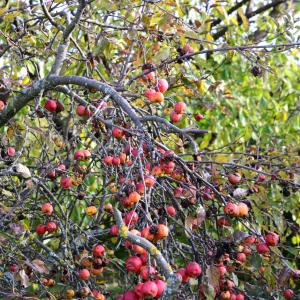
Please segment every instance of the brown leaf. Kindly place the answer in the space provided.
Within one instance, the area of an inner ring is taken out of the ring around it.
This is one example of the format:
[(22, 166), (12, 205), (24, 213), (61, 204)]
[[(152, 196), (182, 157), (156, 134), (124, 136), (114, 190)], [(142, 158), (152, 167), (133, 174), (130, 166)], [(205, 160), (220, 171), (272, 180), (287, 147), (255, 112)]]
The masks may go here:
[(187, 231), (192, 231), (194, 223), (195, 218), (191, 216), (187, 216), (185, 220), (185, 227)]
[(217, 267), (213, 265), (209, 265), (206, 271), (207, 281), (208, 279), (208, 285), (212, 286), (214, 291), (219, 287), (220, 274)]
[(285, 285), (292, 275), (293, 271), (293, 270), (286, 266), (287, 267), (285, 267), (279, 272), (278, 279), (278, 286), (281, 287), (285, 286)]
[(197, 214), (197, 225), (200, 226), (201, 226), (201, 225), (205, 219), (206, 215), (205, 209), (204, 209), (202, 205), (198, 205), (200, 206), (198, 207), (196, 212)]
[(19, 271), (16, 275), (16, 279), (17, 281), (21, 281), (21, 283), (26, 289), (29, 285), (29, 278), (25, 272), (25, 270), (23, 269)]
[(42, 274), (49, 274), (49, 271), (47, 267), (46, 267), (44, 262), (38, 259), (35, 259), (30, 263), (27, 264), (29, 265), (36, 271)]

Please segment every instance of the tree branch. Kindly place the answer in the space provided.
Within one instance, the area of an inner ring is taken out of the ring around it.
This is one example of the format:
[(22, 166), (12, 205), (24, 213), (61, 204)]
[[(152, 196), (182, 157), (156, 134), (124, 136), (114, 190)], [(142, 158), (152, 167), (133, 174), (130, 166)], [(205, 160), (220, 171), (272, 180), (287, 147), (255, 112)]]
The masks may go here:
[[(245, 16), (249, 19), (271, 8), (273, 8), (283, 3), (285, 3), (288, 1), (286, 0), (276, 0), (266, 5), (261, 7), (254, 11), (250, 11), (245, 14)], [(213, 35), (214, 40), (216, 40), (224, 35), (228, 29), (228, 26), (226, 26), (214, 34)], [(241, 19), (240, 21), (239, 19), (239, 26), (242, 22)]]
[[(67, 52), (70, 40), (70, 36), (75, 27), (79, 22), (84, 9), (86, 4), (85, 0), (81, 0), (79, 5), (75, 16), (71, 22), (65, 29), (63, 33), (63, 36), (59, 46), (58, 47), (56, 56), (55, 61), (51, 69), (50, 74), (57, 75), (58, 75), (61, 69), (63, 62), (65, 59)], [(53, 25), (58, 26), (50, 15), (46, 13), (46, 15), (50, 21)], [(44, 12), (48, 10), (44, 8)]]
[(110, 95), (117, 107), (119, 106), (131, 119), (141, 131), (143, 127), (137, 114), (133, 110), (127, 100), (120, 95), (115, 89), (108, 85), (100, 82), (96, 80), (84, 77), (78, 76), (58, 76), (52, 75), (42, 80), (34, 82), (32, 86), (21, 91), (20, 94), (7, 104), (5, 109), (0, 114), (0, 128), (4, 125), (19, 111), (25, 106), (27, 105), (30, 100), (39, 95), (41, 90), (49, 90), (54, 88), (60, 85), (67, 85), (72, 84), (84, 87), (85, 88), (94, 88), (102, 92), (107, 95)]
[(128, 83), (126, 84), (131, 85), (133, 81), (156, 70), (163, 68), (165, 66), (170, 64), (181, 60), (185, 60), (188, 58), (198, 55), (202, 54), (206, 54), (216, 52), (224, 52), (232, 50), (239, 51), (241, 51), (253, 49), (263, 49), (265, 50), (269, 48), (277, 48), (288, 47), (286, 48), (298, 47), (300, 46), (300, 42), (296, 43), (282, 44), (273, 45), (267, 44), (269, 45), (256, 45), (234, 46), (230, 46), (219, 48), (210, 49), (206, 49), (176, 57), (144, 71), (137, 75), (129, 79)]

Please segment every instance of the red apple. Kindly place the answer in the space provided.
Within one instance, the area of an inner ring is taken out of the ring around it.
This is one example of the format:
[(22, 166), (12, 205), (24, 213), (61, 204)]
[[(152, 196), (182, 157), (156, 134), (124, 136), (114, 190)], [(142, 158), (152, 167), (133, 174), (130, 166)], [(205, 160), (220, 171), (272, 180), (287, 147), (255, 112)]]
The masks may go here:
[(290, 289), (286, 289), (283, 293), (283, 295), (285, 298), (286, 299), (292, 299), (294, 295), (294, 292)]
[[(141, 275), (142, 279), (147, 280), (149, 279), (149, 274), (151, 275), (156, 273), (155, 268), (152, 266), (148, 267), (150, 266), (144, 265), (146, 266), (142, 266), (140, 270), (140, 277)], [(150, 270), (150, 274), (149, 272)]]
[(41, 208), (42, 213), (49, 215), (51, 215), (53, 211), (53, 207), (51, 203), (44, 203)]
[(183, 114), (185, 112), (186, 108), (186, 104), (183, 102), (177, 102), (174, 106), (174, 111), (178, 114)]
[(79, 116), (85, 116), (85, 110), (86, 110), (85, 106), (81, 105), (79, 105), (76, 109), (76, 114)]
[(113, 137), (117, 139), (121, 139), (123, 138), (125, 134), (124, 130), (115, 127), (114, 129), (113, 127), (112, 133)]
[(119, 227), (116, 225), (112, 225), (110, 229), (110, 235), (115, 236), (117, 236), (119, 233)]
[(119, 157), (113, 157), (112, 162), (113, 165), (115, 166), (119, 166), (121, 163), (121, 161)]
[(175, 216), (176, 214), (177, 213), (175, 208), (173, 207), (175, 206), (167, 206), (166, 209), (168, 215), (171, 216)]
[(266, 176), (262, 174), (258, 175), (257, 181), (260, 182), (264, 182), (266, 180)]
[(0, 112), (2, 112), (4, 110), (5, 104), (4, 102), (0, 100)]
[(135, 256), (132, 256), (128, 258), (125, 263), (125, 266), (128, 271), (135, 273), (139, 273), (140, 270), (142, 266), (142, 261), (139, 257)]
[[(127, 291), (123, 294), (122, 298), (119, 299), (121, 300), (139, 300), (138, 296), (137, 295), (134, 291), (130, 290), (128, 291)], [(116, 300), (118, 300), (117, 298)]]
[(18, 269), (18, 265), (16, 264), (12, 264), (11, 266), (10, 264), (9, 270), (14, 273), (15, 271), (16, 273)]
[(241, 180), (241, 175), (238, 173), (232, 173), (234, 174), (230, 174), (228, 177), (229, 182), (234, 185), (237, 185)]
[(237, 253), (237, 255), (236, 260), (240, 262), (241, 263), (242, 263), (246, 262), (247, 258), (246, 259), (246, 254), (241, 252)]
[(262, 243), (260, 243), (256, 245), (257, 252), (260, 254), (265, 254), (269, 253), (269, 249), (267, 245), (268, 244)]
[(194, 114), (194, 118), (196, 121), (200, 121), (205, 118), (204, 117), (201, 113), (200, 113), (196, 113)]
[(190, 277), (186, 274), (186, 270), (185, 268), (182, 268), (178, 269), (178, 270), (176, 274), (180, 275), (180, 276), (182, 279), (182, 283), (187, 283), (190, 279)]
[(155, 282), (153, 281), (147, 281), (143, 284), (142, 289), (142, 293), (144, 297), (156, 297), (158, 290), (158, 288)]
[(37, 225), (36, 229), (35, 229), (37, 234), (41, 234), (41, 235), (46, 233), (47, 230), (46, 225), (42, 224), (38, 224), (40, 225)]
[(51, 222), (48, 222), (46, 226), (46, 231), (47, 229), (48, 233), (52, 233), (52, 232), (56, 231), (57, 227), (56, 223), (53, 221), (49, 221)]
[(169, 86), (167, 80), (163, 79), (159, 79), (157, 83), (157, 90), (162, 93), (165, 93), (168, 89)]
[(141, 282), (139, 282), (136, 286), (134, 290), (135, 294), (137, 295), (139, 299), (142, 299), (143, 297), (142, 289), (143, 283)]
[(155, 178), (153, 176), (149, 175), (150, 176), (145, 176), (144, 179), (145, 185), (150, 188), (154, 186), (155, 182)]
[(192, 48), (189, 44), (185, 44), (185, 46), (183, 48), (183, 53), (185, 54), (189, 54), (194, 53), (194, 51), (193, 46)]
[(71, 178), (66, 177), (62, 177), (60, 183), (63, 188), (64, 189), (68, 189), (72, 186), (72, 182)]
[(113, 161), (113, 156), (105, 156), (103, 160), (103, 162), (107, 165), (111, 165)]
[(100, 257), (104, 256), (105, 252), (105, 248), (101, 245), (96, 245), (93, 249), (93, 256), (96, 257)]
[(236, 300), (244, 300), (244, 294), (240, 293), (236, 295)]
[(56, 112), (57, 108), (57, 101), (55, 100), (48, 99), (45, 103), (45, 104), (44, 108), (50, 112)]
[(74, 155), (74, 160), (83, 160), (85, 156), (84, 153), (84, 151), (83, 150), (79, 150), (75, 152)]
[(224, 208), (224, 212), (229, 215), (232, 216), (237, 216), (239, 215), (239, 211), (238, 206), (234, 203), (230, 202), (226, 204)]
[(277, 235), (277, 234), (273, 232), (269, 232), (265, 237), (266, 244), (269, 246), (276, 246), (278, 243), (279, 239), (279, 235)]
[(155, 280), (154, 282), (156, 283), (158, 290), (156, 295), (155, 298), (157, 298), (161, 297), (163, 293), (165, 288), (166, 288), (166, 282), (162, 280)]
[(86, 269), (82, 269), (79, 273), (79, 277), (82, 281), (83, 280), (87, 281), (90, 277), (90, 272)]
[(138, 218), (138, 214), (134, 211), (132, 210), (128, 212), (127, 213), (125, 216), (124, 221), (127, 226), (129, 223), (134, 224), (136, 221), (137, 223)]
[(170, 118), (173, 123), (177, 123), (181, 120), (182, 116), (182, 114), (179, 114), (173, 111), (170, 113)]
[(190, 262), (186, 267), (186, 275), (193, 278), (196, 278), (200, 276), (202, 272), (202, 270), (200, 266), (197, 262)]
[(13, 155), (14, 157), (15, 152), (15, 148), (13, 147), (8, 147), (6, 152), (8, 156), (12, 157)]

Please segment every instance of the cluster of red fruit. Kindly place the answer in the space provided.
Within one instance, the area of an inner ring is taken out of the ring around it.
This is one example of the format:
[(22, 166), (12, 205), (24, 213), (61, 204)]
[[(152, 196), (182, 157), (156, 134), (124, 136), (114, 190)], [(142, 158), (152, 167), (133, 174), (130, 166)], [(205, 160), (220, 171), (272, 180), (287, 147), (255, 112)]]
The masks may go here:
[(273, 247), (277, 245), (279, 241), (279, 235), (273, 232), (270, 232), (266, 234), (263, 239), (260, 240), (252, 236), (247, 237), (244, 241), (244, 244), (252, 245), (256, 245), (256, 249), (259, 254), (268, 254), (270, 250), (269, 251), (269, 247)]
[[(163, 79), (158, 79), (160, 80), (157, 80), (156, 86), (153, 90), (152, 88), (146, 90), (145, 93), (146, 98), (148, 98), (151, 103), (158, 103), (163, 104), (164, 102), (164, 96), (163, 94), (167, 91), (169, 86), (167, 80)], [(151, 78), (152, 80), (153, 76), (155, 79), (155, 74), (156, 73), (152, 72), (146, 75), (148, 79)]]
[[(63, 164), (59, 164), (56, 168), (48, 171), (46, 176), (52, 180), (57, 179), (55, 178), (59, 175), (63, 175), (61, 174), (66, 171), (66, 166)], [(88, 160), (91, 156), (91, 155), (90, 151), (85, 149), (86, 150), (79, 150), (74, 153), (74, 161), (84, 161)], [(69, 189), (72, 185), (72, 179), (69, 177), (62, 176), (60, 182), (61, 187), (64, 189)]]
[(104, 246), (99, 244), (94, 247), (93, 250), (92, 255), (93, 253), (93, 258), (86, 256), (84, 256), (81, 260), (81, 265), (86, 268), (83, 268), (79, 273), (79, 278), (86, 281), (89, 279), (91, 274), (98, 276), (103, 272), (103, 268), (106, 264), (106, 260), (100, 258), (103, 258), (105, 254), (105, 250)]
[(178, 102), (174, 105), (174, 109), (170, 114), (170, 118), (173, 123), (178, 123), (181, 119), (186, 109), (186, 104), (183, 102)]
[[(36, 229), (36, 233), (42, 235), (46, 233), (46, 232), (51, 233), (56, 231), (57, 230), (57, 226), (56, 222), (52, 221), (51, 221), (46, 224), (41, 224), (37, 225)], [(44, 203), (41, 207), (41, 212), (44, 214), (49, 216), (52, 215), (53, 211), (53, 207), (51, 203)]]
[[(78, 272), (78, 275), (80, 279), (84, 281), (88, 281), (90, 279), (91, 275), (96, 276), (98, 276), (103, 273), (104, 269), (104, 266), (108, 265), (107, 264), (107, 260), (105, 257), (105, 249), (103, 245), (99, 244), (95, 245), (92, 252), (92, 256), (89, 256), (85, 255), (81, 258), (80, 263), (83, 268)], [(93, 290), (92, 293), (93, 297), (98, 300), (105, 300), (105, 296), (100, 292), (96, 290)], [(87, 296), (90, 292), (89, 290), (86, 286), (87, 292), (85, 296)]]
[(191, 262), (184, 268), (182, 268), (178, 269), (177, 273), (181, 278), (182, 283), (187, 283), (190, 279), (191, 278), (196, 278), (200, 276), (202, 272), (202, 270), (200, 266), (197, 262)]
[[(76, 109), (76, 114), (81, 117), (85, 117), (88, 118), (94, 115), (94, 114), (89, 108), (82, 105), (78, 105)], [(96, 107), (98, 110), (102, 110), (106, 108), (107, 107), (107, 103), (106, 102), (102, 100), (95, 99), (92, 101), (92, 105)]]
[(162, 294), (166, 286), (166, 284), (163, 280), (159, 279), (149, 279), (157, 276), (157, 272), (153, 266), (147, 266), (147, 252), (139, 257), (137, 256), (132, 256), (127, 259), (125, 263), (125, 266), (127, 270), (136, 274), (139, 274), (144, 281), (145, 282), (139, 282), (134, 290), (127, 291), (122, 295), (118, 296), (117, 299), (128, 300), (135, 300), (141, 299), (147, 297), (155, 298), (159, 298)]

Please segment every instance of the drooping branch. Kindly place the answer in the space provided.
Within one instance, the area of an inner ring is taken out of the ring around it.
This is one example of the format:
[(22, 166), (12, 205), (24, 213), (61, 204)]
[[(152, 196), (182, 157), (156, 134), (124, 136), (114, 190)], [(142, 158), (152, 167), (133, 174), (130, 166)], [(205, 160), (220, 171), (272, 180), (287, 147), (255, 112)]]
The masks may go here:
[(136, 235), (130, 232), (124, 224), (122, 219), (121, 212), (116, 208), (114, 208), (114, 215), (117, 225), (119, 228), (119, 233), (120, 237), (128, 239), (131, 242), (140, 246), (146, 250), (150, 254), (154, 257), (158, 265), (161, 269), (163, 273), (167, 280), (167, 287), (164, 292), (164, 295), (162, 299), (169, 299), (168, 297), (174, 293), (177, 290), (180, 283), (180, 279), (177, 275), (173, 273), (171, 266), (170, 266), (156, 246), (146, 239), (142, 237)]

